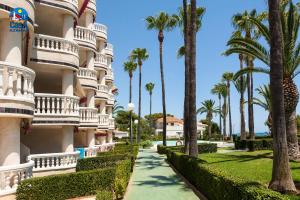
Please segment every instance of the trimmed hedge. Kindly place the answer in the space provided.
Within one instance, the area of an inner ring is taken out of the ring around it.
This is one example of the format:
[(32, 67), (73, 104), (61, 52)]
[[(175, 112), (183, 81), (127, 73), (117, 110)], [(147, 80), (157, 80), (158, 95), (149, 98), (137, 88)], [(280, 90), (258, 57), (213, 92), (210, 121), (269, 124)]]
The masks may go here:
[[(213, 153), (217, 152), (217, 144), (211, 143), (201, 143), (203, 144), (198, 144), (198, 151), (200, 154), (203, 153)], [(160, 145), (158, 145), (157, 148), (157, 152), (160, 154), (168, 154), (166, 153), (170, 150), (179, 152), (183, 152), (184, 151), (184, 147), (182, 146), (177, 146), (167, 147)]]
[(273, 148), (273, 140), (271, 139), (258, 139), (254, 140), (236, 140), (234, 141), (235, 145), (235, 149), (249, 149), (249, 151), (264, 150), (272, 150)]
[(44, 177), (28, 179), (21, 182), (17, 189), (16, 196), (16, 200), (63, 200), (83, 196), (94, 195), (99, 190), (111, 190), (113, 186), (115, 178), (116, 168), (107, 168), (105, 169), (101, 169), (60, 175), (56, 175)]
[(96, 200), (113, 200), (113, 192), (111, 191), (105, 190), (101, 190), (103, 191), (98, 191), (96, 196)]
[(258, 183), (252, 182), (248, 182), (244, 180), (226, 175), (221, 171), (219, 169), (208, 166), (202, 164), (200, 159), (190, 157), (181, 153), (177, 152), (168, 151), (167, 154), (168, 160), (183, 176), (209, 199), (212, 200), (273, 200), (284, 200), (289, 199), (278, 193), (268, 189), (262, 185)]
[(132, 165), (132, 161), (130, 160), (126, 160), (119, 162), (116, 168), (116, 172), (114, 184), (114, 191), (117, 198), (118, 199), (122, 199), (126, 191), (127, 185), (128, 185), (131, 173)]

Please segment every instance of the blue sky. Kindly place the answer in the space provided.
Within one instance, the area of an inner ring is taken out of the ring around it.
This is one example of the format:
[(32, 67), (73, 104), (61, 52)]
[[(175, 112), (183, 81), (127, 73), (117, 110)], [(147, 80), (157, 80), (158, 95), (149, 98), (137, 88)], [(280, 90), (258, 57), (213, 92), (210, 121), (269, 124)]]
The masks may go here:
[[(144, 20), (147, 16), (156, 14), (161, 11), (165, 11), (171, 14), (176, 13), (182, 2), (181, 0), (161, 0), (157, 1), (149, 0), (97, 0), (97, 22), (107, 25), (109, 29), (109, 42), (114, 45), (114, 53), (115, 57), (113, 65), (115, 76), (115, 83), (119, 90), (118, 103), (126, 107), (128, 103), (129, 83), (128, 74), (124, 72), (123, 65), (132, 49), (139, 47), (147, 49), (150, 55), (149, 60), (145, 62), (142, 71), (143, 75), (142, 86), (142, 115), (149, 114), (149, 98), (148, 93), (144, 90), (144, 85), (149, 82), (155, 82), (155, 87), (153, 98), (153, 112), (162, 112), (161, 99), (161, 89), (159, 65), (159, 56), (157, 36), (157, 32), (146, 30)], [(233, 30), (231, 23), (231, 18), (233, 14), (247, 10), (256, 9), (260, 12), (267, 8), (266, 1), (258, 0), (198, 0), (198, 5), (206, 8), (206, 12), (203, 20), (203, 26), (197, 38), (197, 104), (199, 108), (202, 101), (206, 99), (215, 99), (217, 104), (217, 98), (209, 93), (214, 84), (220, 81), (223, 73), (227, 71), (236, 72), (239, 67), (238, 57), (235, 55), (229, 57), (225, 57), (221, 55), (226, 49), (226, 44)], [(183, 44), (183, 39), (178, 29), (169, 33), (165, 33), (164, 54), (164, 59), (166, 90), (167, 112), (181, 118), (183, 111), (184, 77), (184, 69), (183, 60), (178, 60), (176, 56), (177, 49)], [(239, 132), (239, 96), (233, 88), (232, 91), (232, 109), (233, 127), (235, 132)], [(255, 127), (256, 131), (264, 131), (268, 129), (263, 125), (267, 117), (267, 113), (259, 107), (255, 107)], [(133, 100), (137, 109), (138, 97), (138, 73), (134, 73), (133, 88)], [(268, 77), (264, 75), (255, 74), (255, 88), (264, 83), (268, 83)], [(205, 115), (198, 116), (199, 119), (205, 118)], [(262, 64), (257, 61), (256, 65), (261, 66)], [(300, 82), (299, 76), (296, 82)], [(218, 121), (218, 117), (213, 120)], [(298, 105), (298, 114), (300, 109)]]

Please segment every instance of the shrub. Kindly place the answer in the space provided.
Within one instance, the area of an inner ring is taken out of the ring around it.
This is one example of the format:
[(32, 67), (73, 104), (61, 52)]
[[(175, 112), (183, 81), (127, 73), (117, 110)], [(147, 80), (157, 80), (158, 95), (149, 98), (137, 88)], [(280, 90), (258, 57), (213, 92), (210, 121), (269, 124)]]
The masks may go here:
[(63, 200), (76, 197), (92, 195), (96, 194), (96, 190), (111, 190), (115, 179), (115, 168), (108, 168), (104, 169), (101, 169), (60, 175), (56, 175), (44, 177), (28, 179), (21, 182), (21, 183), (18, 187), (16, 194), (16, 199), (19, 200)]
[(146, 141), (141, 142), (141, 146), (144, 148), (149, 148), (153, 146), (152, 142), (150, 140), (146, 140)]
[(208, 199), (213, 200), (275, 200), (285, 200), (286, 198), (281, 194), (268, 189), (262, 185), (258, 183), (252, 183), (238, 178), (225, 175), (225, 173), (216, 168), (202, 164), (200, 159), (190, 157), (181, 153), (169, 151), (167, 154), (168, 160), (185, 178), (205, 195)]
[(272, 150), (273, 148), (273, 140), (269, 138), (264, 138), (266, 139), (247, 140), (246, 141), (236, 140), (234, 141), (235, 145), (235, 149), (244, 149), (248, 148), (250, 150), (248, 151), (265, 150)]
[(96, 200), (113, 200), (113, 192), (108, 190), (101, 190), (99, 191), (98, 191), (96, 196)]
[[(198, 144), (198, 152), (201, 153), (213, 153), (217, 152), (217, 144), (209, 143), (201, 143), (203, 144)], [(177, 146), (167, 147), (160, 145), (158, 145), (157, 148), (157, 152), (160, 154), (168, 154), (166, 153), (170, 150), (179, 152), (183, 152), (184, 151), (184, 147), (182, 146)]]
[(127, 186), (129, 181), (132, 167), (132, 161), (130, 160), (124, 160), (119, 163), (118, 164), (116, 168), (116, 172), (114, 184), (114, 189), (117, 199), (123, 197), (126, 191)]

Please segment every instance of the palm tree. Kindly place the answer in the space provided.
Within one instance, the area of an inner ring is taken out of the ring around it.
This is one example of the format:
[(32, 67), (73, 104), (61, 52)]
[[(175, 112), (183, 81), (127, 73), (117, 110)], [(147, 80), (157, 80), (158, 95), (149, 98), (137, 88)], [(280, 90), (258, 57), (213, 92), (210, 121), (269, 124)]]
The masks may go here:
[(220, 132), (222, 135), (222, 116), (221, 112), (222, 108), (222, 99), (221, 99), (222, 97), (220, 87), (219, 89), (218, 84), (217, 84), (215, 85), (214, 85), (213, 89), (212, 87), (211, 93), (218, 96), (219, 104), (219, 124)]
[[(298, 143), (296, 122), (295, 118), (296, 114), (296, 108), (299, 101), (299, 95), (297, 87), (293, 79), (300, 74), (299, 68), (300, 60), (300, 44), (297, 39), (298, 37), (298, 32), (300, 21), (300, 16), (295, 6), (291, 2), (287, 12), (288, 3), (283, 3), (280, 9), (281, 15), (281, 21), (283, 33), (283, 54), (284, 58), (283, 69), (284, 77), (283, 81), (285, 106), (287, 135), (289, 151), (289, 155), (291, 159), (297, 159), (299, 154), (299, 147)], [(242, 53), (259, 59), (268, 66), (270, 66), (270, 52), (262, 45), (256, 41), (238, 37), (231, 39), (228, 43), (229, 45), (233, 44), (239, 47), (234, 48), (229, 48), (226, 54), (228, 55), (232, 53)], [(255, 24), (268, 44), (270, 44), (271, 33), (268, 26), (255, 18), (248, 18), (254, 24)], [(249, 72), (259, 72), (269, 74), (271, 69), (267, 68), (251, 68), (249, 67), (241, 70), (236, 74), (239, 75)]]
[(228, 104), (229, 120), (229, 128), (230, 138), (232, 138), (232, 126), (231, 109), (231, 93), (230, 91), (231, 83), (233, 80), (233, 78), (234, 74), (229, 72), (225, 72), (227, 73), (224, 73), (222, 77), (223, 81), (227, 82), (226, 83), (227, 89)]
[[(129, 87), (129, 103), (132, 103), (132, 83), (133, 73), (136, 69), (137, 68), (137, 64), (132, 61), (129, 61), (124, 63), (124, 71), (127, 72), (128, 72), (130, 82)], [(130, 111), (130, 140), (131, 144), (133, 143), (132, 126), (132, 111)]]
[(138, 62), (137, 63), (139, 67), (139, 98), (138, 115), (138, 128), (137, 139), (138, 143), (140, 143), (141, 135), (141, 123), (140, 125), (141, 119), (141, 96), (142, 90), (141, 92), (142, 78), (142, 68), (143, 62), (149, 58), (149, 54), (148, 54), (146, 49), (144, 48), (136, 48), (131, 52), (130, 59), (136, 62)]
[(124, 110), (124, 107), (118, 104), (116, 100), (115, 103), (113, 106), (112, 113), (114, 117), (115, 117), (117, 113)]
[(176, 26), (177, 22), (177, 18), (175, 15), (171, 16), (164, 12), (160, 12), (157, 16), (150, 16), (146, 18), (146, 23), (148, 31), (153, 29), (158, 31), (159, 48), (160, 56), (160, 70), (161, 76), (162, 92), (162, 96), (163, 116), (163, 145), (166, 146), (166, 123), (167, 125), (166, 118), (166, 112), (165, 91), (164, 75), (163, 62), (163, 49), (164, 35), (164, 31), (170, 31)]
[(215, 107), (215, 101), (211, 100), (207, 100), (203, 102), (202, 103), (202, 107), (201, 107), (197, 110), (197, 114), (201, 114), (206, 113), (206, 118), (208, 125), (207, 123), (208, 127), (208, 138), (210, 139), (212, 135), (211, 131), (213, 115), (215, 113), (219, 113), (219, 109)]
[[(255, 25), (250, 21), (249, 22), (249, 18), (255, 18), (259, 21), (263, 21), (266, 17), (266, 13), (258, 14), (257, 15), (257, 11), (255, 9), (250, 12), (246, 11), (243, 13), (239, 13), (233, 16), (232, 19), (232, 23), (235, 28), (239, 33), (241, 36), (243, 32), (245, 34), (244, 38), (249, 39), (257, 39), (260, 35)], [(253, 97), (253, 75), (250, 71), (247, 75), (247, 81), (248, 103), (248, 121), (249, 131), (251, 139), (255, 139), (254, 124), (254, 113), (252, 101)], [(245, 54), (241, 53), (238, 55), (246, 55), (246, 61), (247, 67), (251, 67), (252, 68), (254, 66), (253, 61), (254, 60), (252, 56), (248, 54)], [(235, 45), (232, 45), (232, 48), (235, 48)]]
[(284, 193), (297, 193), (296, 188), (292, 178), (291, 173), (288, 155), (285, 121), (285, 114), (284, 91), (283, 81), (284, 77), (284, 54), (287, 52), (284, 49), (283, 33), (281, 20), (282, 20), (280, 9), (280, 0), (269, 0), (269, 7), (270, 41), (270, 72), (270, 86), (272, 97), (272, 115), (273, 123), (272, 127), (273, 133), (273, 143), (274, 147), (273, 158), (273, 164), (272, 179), (269, 185), (269, 188)]
[(245, 101), (244, 98), (244, 94), (246, 90), (247, 86), (247, 82), (244, 81), (244, 76), (240, 76), (234, 83), (236, 89), (240, 95), (241, 96), (240, 99), (240, 132), (241, 140), (246, 140), (247, 134), (246, 136), (245, 124), (245, 120), (244, 105)]
[(150, 100), (150, 116), (149, 114), (150, 118), (150, 125), (151, 129), (153, 126), (152, 111), (152, 96), (153, 90), (155, 86), (155, 84), (151, 82), (149, 84), (148, 82), (145, 86), (146, 90), (149, 92)]

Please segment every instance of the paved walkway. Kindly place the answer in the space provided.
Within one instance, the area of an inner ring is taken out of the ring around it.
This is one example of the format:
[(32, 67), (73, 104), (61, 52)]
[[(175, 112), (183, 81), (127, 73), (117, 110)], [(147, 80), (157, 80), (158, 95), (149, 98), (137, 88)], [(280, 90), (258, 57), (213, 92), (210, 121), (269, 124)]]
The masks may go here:
[(155, 150), (150, 149), (148, 150), (141, 150), (136, 161), (136, 165), (124, 199), (127, 200), (192, 200), (200, 200), (194, 193), (179, 177), (165, 161), (165, 156), (157, 154)]

